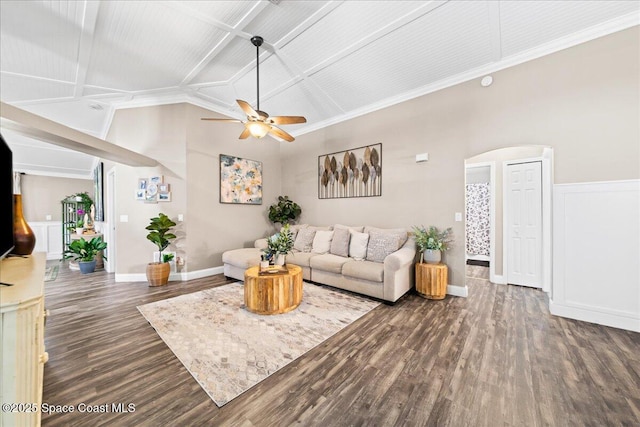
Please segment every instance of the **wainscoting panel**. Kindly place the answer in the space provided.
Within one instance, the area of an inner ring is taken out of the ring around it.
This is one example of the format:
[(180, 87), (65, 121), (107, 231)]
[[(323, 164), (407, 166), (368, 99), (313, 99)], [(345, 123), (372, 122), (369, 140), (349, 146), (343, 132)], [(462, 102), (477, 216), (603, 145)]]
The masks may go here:
[(47, 252), (47, 260), (62, 259), (62, 226), (61, 221), (43, 221), (41, 222), (28, 222), (36, 237), (36, 244), (33, 252)]
[(553, 210), (553, 286), (550, 298), (550, 312), (556, 315), (640, 332), (640, 268), (638, 262), (640, 255), (640, 180), (555, 185), (554, 189)]

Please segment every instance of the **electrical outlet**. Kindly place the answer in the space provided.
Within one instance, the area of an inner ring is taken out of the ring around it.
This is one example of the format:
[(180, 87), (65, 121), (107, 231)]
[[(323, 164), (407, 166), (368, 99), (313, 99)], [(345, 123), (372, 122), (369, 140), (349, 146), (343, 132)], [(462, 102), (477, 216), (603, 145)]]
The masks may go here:
[(461, 222), (462, 220), (462, 213), (460, 212), (456, 212), (455, 215), (455, 221), (457, 222)]

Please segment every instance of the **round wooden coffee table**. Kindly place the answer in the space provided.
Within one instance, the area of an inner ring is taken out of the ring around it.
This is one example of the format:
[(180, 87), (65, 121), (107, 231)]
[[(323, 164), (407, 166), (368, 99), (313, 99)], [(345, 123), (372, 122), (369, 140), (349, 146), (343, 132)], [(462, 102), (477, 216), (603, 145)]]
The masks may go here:
[(277, 273), (259, 274), (259, 266), (251, 267), (245, 271), (244, 279), (244, 296), (245, 306), (249, 311), (259, 314), (279, 314), (288, 312), (296, 308), (302, 300), (303, 290), (302, 270), (299, 266), (291, 265), (286, 265), (287, 272)]

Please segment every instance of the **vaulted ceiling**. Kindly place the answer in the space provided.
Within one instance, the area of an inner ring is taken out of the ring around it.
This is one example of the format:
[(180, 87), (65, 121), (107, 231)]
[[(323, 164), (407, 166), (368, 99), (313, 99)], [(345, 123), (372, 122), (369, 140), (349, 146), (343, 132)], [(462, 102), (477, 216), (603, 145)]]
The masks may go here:
[(260, 51), (260, 107), (272, 115), (305, 115), (308, 123), (285, 128), (295, 136), (467, 80), (604, 35), (639, 24), (640, 1), (264, 1), (0, 1), (0, 97), (2, 101), (103, 139), (116, 109), (187, 101), (231, 118), (245, 118), (235, 101), (240, 98), (256, 106), (256, 51), (249, 38), (258, 34), (266, 40)]

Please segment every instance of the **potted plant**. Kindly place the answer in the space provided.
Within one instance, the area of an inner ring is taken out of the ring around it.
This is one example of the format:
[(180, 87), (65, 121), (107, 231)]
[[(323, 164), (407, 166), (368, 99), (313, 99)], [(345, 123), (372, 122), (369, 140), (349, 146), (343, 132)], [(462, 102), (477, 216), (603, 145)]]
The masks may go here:
[(268, 217), (271, 222), (275, 223), (279, 223), (283, 225), (295, 222), (295, 220), (301, 215), (301, 209), (299, 205), (288, 198), (288, 196), (278, 196), (278, 202), (269, 207)]
[(427, 229), (423, 226), (418, 227), (414, 225), (413, 230), (413, 234), (419, 250), (422, 253), (421, 258), (421, 263), (423, 258), (426, 263), (437, 264), (441, 261), (441, 252), (449, 249), (449, 245), (453, 240), (450, 236), (452, 229), (448, 228), (440, 232), (435, 226), (431, 226)]
[[(83, 238), (73, 241), (69, 244), (69, 248), (65, 252), (65, 257), (70, 257), (78, 261), (79, 268), (82, 274), (94, 273), (96, 265), (96, 255), (107, 247), (107, 243), (103, 242), (101, 237), (95, 237), (88, 241)], [(107, 259), (104, 254), (102, 258)]]
[(76, 222), (75, 230), (76, 234), (81, 235), (83, 234), (84, 230), (84, 224), (83, 219), (78, 219)]
[(267, 247), (264, 251), (264, 258), (271, 261), (276, 265), (285, 265), (285, 257), (287, 253), (291, 252), (294, 243), (293, 239), (293, 235), (288, 224), (286, 224), (282, 227), (281, 231), (267, 238)]
[(177, 238), (171, 231), (172, 227), (176, 226), (176, 223), (163, 213), (159, 213), (158, 217), (151, 218), (150, 223), (145, 229), (150, 231), (146, 237), (150, 241), (158, 247), (159, 253), (159, 262), (152, 262), (147, 265), (146, 274), (150, 286), (161, 286), (167, 284), (170, 272), (170, 266), (169, 261), (173, 258), (173, 254), (168, 254), (171, 256), (163, 257), (162, 253), (169, 245), (171, 239)]

